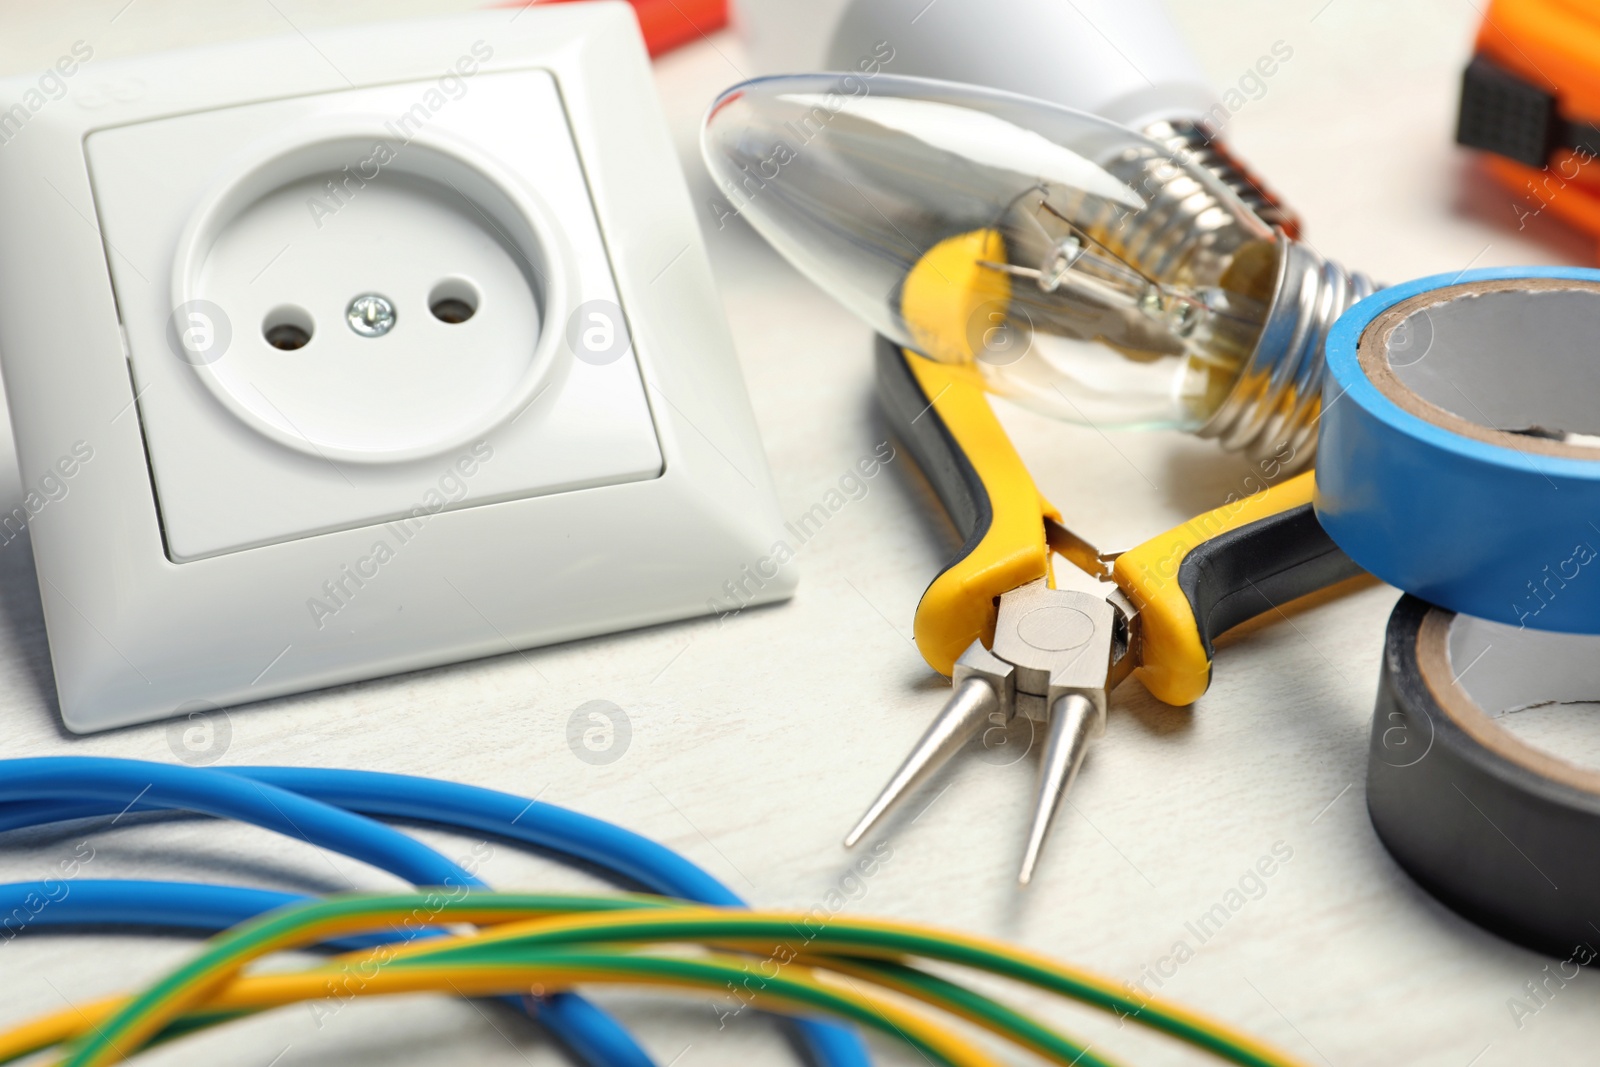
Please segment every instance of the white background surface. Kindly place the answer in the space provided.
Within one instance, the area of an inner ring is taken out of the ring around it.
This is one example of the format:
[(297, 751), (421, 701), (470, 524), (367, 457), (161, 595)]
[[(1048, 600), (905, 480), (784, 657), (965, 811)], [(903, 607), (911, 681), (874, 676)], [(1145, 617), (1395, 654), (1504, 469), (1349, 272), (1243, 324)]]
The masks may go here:
[[(1479, 1065), (1583, 1061), (1600, 1033), (1600, 985), (1585, 973), (1518, 1029), (1506, 1004), (1547, 962), (1484, 933), (1432, 902), (1397, 869), (1374, 837), (1363, 806), (1365, 752), (1383, 628), (1395, 592), (1370, 586), (1223, 640), (1212, 690), (1190, 711), (1162, 707), (1131, 681), (1118, 692), (1106, 736), (1091, 754), (1031, 891), (1013, 887), (1034, 770), (972, 755), (882, 835), (894, 852), (851, 908), (1003, 935), (1126, 980), (1161, 958), (1258, 858), (1283, 841), (1294, 857), (1161, 991), (1248, 1028), (1315, 1064)], [(223, 764), (276, 762), (405, 770), (507, 789), (615, 820), (677, 848), (763, 906), (812, 907), (836, 887), (850, 860), (837, 842), (935, 711), (945, 691), (910, 644), (912, 609), (955, 543), (907, 461), (898, 459), (799, 552), (800, 594), (788, 605), (445, 668), (234, 710)], [(1479, 13), (1468, 0), (1186, 0), (1174, 9), (1215, 83), (1226, 88), (1281, 39), (1294, 54), (1229, 124), (1228, 139), (1300, 212), (1319, 251), (1388, 280), (1500, 263), (1593, 263), (1593, 245), (1541, 217), (1519, 234), (1509, 195), (1480, 178), (1451, 142), (1458, 81)], [(795, 275), (740, 224), (718, 231), (709, 208), (701, 216), (787, 517), (805, 512), (886, 436), (872, 401), (868, 330)], [(1004, 416), (1042, 487), (1077, 530), (1106, 547), (1126, 547), (1223, 500), (1248, 470), (1207, 443), (1163, 435), (1101, 435), (1008, 410)], [(162, 1051), (158, 1063), (555, 1063), (558, 1055), (511, 1015), (429, 999), (351, 1008), (320, 1029), (296, 1008)], [(0, 74), (40, 70), (82, 38), (99, 60), (158, 47), (290, 31), (471, 4), (139, 0), (49, 4), (11, 0), (0, 8)], [(84, 838), (96, 849), (86, 877), (163, 876), (318, 890), (394, 885), (356, 863), (231, 825), (143, 822), (10, 837), (0, 855), (0, 880), (45, 877)], [(29, 550), (24, 539), (0, 547), (0, 689), (5, 755), (100, 754), (173, 760), (172, 732), (162, 723), (79, 740), (59, 730)], [(73, 934), (0, 942), (0, 1024), (148, 978), (190, 950), (181, 939)], [(792, 1063), (772, 1028), (746, 1015), (720, 1030), (713, 1010), (697, 1002), (604, 994), (666, 1064)], [(713, 195), (694, 148), (699, 115), (713, 94), (743, 75), (739, 45), (726, 33), (658, 61), (658, 78), (699, 206)], [(616, 762), (593, 767), (568, 747), (568, 717), (589, 700), (614, 701), (631, 720), (631, 744)], [(1167, 1042), (1066, 1010), (1056, 1017), (1128, 1062), (1201, 1062)], [(485, 877), (500, 887), (579, 886), (584, 878), (498, 845)], [(466, 856), (473, 842), (452, 840), (446, 853)]]

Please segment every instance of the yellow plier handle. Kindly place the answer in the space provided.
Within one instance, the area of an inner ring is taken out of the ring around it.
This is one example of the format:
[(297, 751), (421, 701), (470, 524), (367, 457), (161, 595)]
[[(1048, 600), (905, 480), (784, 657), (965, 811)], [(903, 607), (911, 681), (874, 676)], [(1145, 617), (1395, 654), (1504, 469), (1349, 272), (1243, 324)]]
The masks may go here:
[[(992, 644), (999, 596), (1040, 578), (1052, 579), (1048, 527), (1060, 521), (1055, 509), (1045, 501), (990, 406), (977, 371), (969, 364), (944, 364), (913, 355), (880, 338), (877, 357), (878, 391), (889, 421), (930, 482), (965, 540), (957, 556), (928, 586), (915, 613), (914, 632), (918, 648), (933, 668), (949, 676), (956, 659), (976, 640)], [(1251, 496), (1229, 502), (1116, 557), (1111, 578), (1138, 609), (1140, 636), (1136, 674), (1155, 697), (1174, 705), (1192, 704), (1209, 686), (1214, 637), (1246, 619), (1361, 572), (1323, 532), (1311, 508), (1313, 481), (1309, 472)]]

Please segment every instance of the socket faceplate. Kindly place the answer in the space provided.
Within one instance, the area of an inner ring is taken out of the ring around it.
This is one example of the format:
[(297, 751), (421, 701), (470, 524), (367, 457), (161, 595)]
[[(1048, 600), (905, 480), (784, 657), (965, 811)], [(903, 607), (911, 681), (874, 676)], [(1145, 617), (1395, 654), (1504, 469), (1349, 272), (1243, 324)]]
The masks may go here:
[[(71, 468), (69, 488), (31, 517), (32, 539), (63, 718), (71, 730), (88, 731), (705, 613), (782, 530), (769, 475), (631, 7), (598, 1), (403, 23), (338, 30), (93, 65), (7, 142), (0, 163), (0, 352), (24, 480)], [(405, 145), (372, 177), (297, 223), (294, 203), (391, 123), (406, 124)], [(762, 585), (757, 600), (784, 599), (794, 587), (789, 570)], [(233, 311), (192, 318), (186, 302)], [(228, 348), (214, 354), (219, 320), (229, 327)]]
[[(402, 519), (461, 450), (491, 439), (496, 457), (449, 499), (452, 508), (657, 476), (662, 460), (633, 353), (603, 364), (572, 359), (562, 330), (573, 309), (591, 300), (617, 305), (616, 290), (555, 82), (547, 72), (476, 73), (423, 122), (414, 110), (437, 85), (433, 80), (221, 109), (98, 131), (87, 138), (87, 152), (123, 324), (170, 558), (182, 562), (321, 533)], [(392, 326), (375, 337), (359, 333), (345, 321), (350, 302), (370, 293), (392, 308)], [(471, 318), (448, 324), (430, 312), (430, 293), (454, 279), (473, 295)], [(274, 329), (299, 328), (291, 350), (273, 346)], [(198, 144), (219, 164), (187, 167)]]

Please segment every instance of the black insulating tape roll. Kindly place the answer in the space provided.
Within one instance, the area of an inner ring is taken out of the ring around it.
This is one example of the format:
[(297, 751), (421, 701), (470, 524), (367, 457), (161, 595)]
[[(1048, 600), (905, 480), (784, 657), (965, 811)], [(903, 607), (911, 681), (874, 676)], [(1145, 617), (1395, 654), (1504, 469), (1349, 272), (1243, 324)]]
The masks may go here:
[[(1591, 659), (1571, 672), (1578, 682), (1544, 681), (1561, 673), (1541, 666), (1572, 662), (1573, 651), (1551, 641), (1577, 640), (1566, 635), (1537, 634), (1545, 649), (1527, 652), (1527, 637), (1508, 627), (1497, 658), (1511, 667), (1499, 681), (1486, 674), (1482, 683), (1499, 707), (1481, 708), (1462, 683), (1487, 666), (1463, 663), (1473, 675), (1451, 668), (1452, 630), (1456, 615), (1406, 595), (1391, 614), (1370, 745), (1367, 791), (1368, 809), (1377, 834), (1396, 861), (1431, 894), (1472, 921), (1527, 947), (1566, 958), (1581, 946), (1600, 941), (1600, 776), (1517, 740), (1490, 716), (1517, 705), (1580, 699), (1581, 687), (1592, 683), (1600, 693), (1600, 666)], [(1519, 686), (1531, 690), (1520, 703), (1511, 693)], [(1490, 642), (1481, 655), (1487, 660), (1496, 647)]]

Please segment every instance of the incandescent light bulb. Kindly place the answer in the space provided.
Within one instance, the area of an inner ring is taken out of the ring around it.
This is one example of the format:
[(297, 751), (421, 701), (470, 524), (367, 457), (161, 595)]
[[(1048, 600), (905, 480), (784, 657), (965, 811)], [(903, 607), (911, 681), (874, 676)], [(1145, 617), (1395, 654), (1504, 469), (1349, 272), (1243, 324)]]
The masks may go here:
[(1321, 341), (1339, 313), (1374, 287), (1264, 222), (1211, 170), (1182, 150), (1098, 117), (996, 90), (906, 77), (811, 74), (756, 79), (727, 90), (711, 108), (702, 131), (702, 151), (715, 179), (738, 213), (810, 278), (892, 340), (930, 359), (973, 366), (987, 388), (1054, 417), (1101, 427), (1178, 428), (1221, 439), (1224, 445), (1299, 463), (1310, 457), (1322, 374)]

